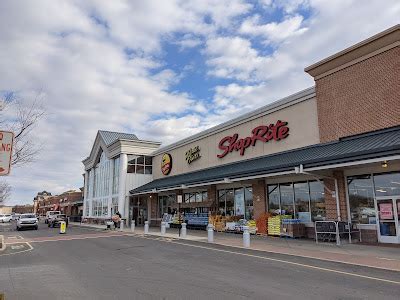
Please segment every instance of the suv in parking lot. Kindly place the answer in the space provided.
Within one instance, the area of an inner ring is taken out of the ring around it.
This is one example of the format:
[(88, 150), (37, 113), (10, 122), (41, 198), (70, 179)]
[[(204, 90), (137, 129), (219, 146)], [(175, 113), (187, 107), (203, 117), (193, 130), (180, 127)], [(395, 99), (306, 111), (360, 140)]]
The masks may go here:
[(59, 211), (47, 211), (46, 213), (45, 224), (49, 224), (50, 220), (56, 217), (58, 215), (62, 213)]
[(21, 214), (17, 222), (17, 229), (18, 231), (22, 229), (23, 228), (34, 228), (36, 231), (38, 228), (38, 220), (36, 216), (34, 214), (30, 213), (31, 214)]
[(4, 223), (9, 222), (11, 222), (12, 218), (11, 214), (0, 214), (0, 222)]
[(50, 219), (48, 223), (48, 227), (58, 227), (62, 221), (66, 222), (66, 226), (68, 226), (68, 217), (64, 214), (59, 214), (54, 217), (55, 218)]

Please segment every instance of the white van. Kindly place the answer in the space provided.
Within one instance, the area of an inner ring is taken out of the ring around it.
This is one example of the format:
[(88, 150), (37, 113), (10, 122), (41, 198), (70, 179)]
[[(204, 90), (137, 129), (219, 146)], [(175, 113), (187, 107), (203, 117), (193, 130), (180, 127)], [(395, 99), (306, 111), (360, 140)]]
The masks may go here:
[(47, 211), (46, 213), (45, 224), (48, 224), (50, 219), (52, 219), (56, 217), (58, 215), (62, 213), (59, 211)]

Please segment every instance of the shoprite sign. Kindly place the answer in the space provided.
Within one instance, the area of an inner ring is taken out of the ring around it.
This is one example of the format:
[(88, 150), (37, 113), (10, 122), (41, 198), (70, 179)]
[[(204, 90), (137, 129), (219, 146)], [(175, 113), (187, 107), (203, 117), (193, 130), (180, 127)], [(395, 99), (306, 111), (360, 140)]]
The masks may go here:
[(201, 147), (197, 146), (193, 148), (192, 148), (187, 151), (186, 151), (185, 155), (187, 163), (190, 164), (194, 161), (200, 158), (201, 156), (200, 152), (200, 148)]
[(10, 173), (11, 162), (12, 156), (12, 149), (14, 137), (14, 135), (12, 132), (4, 131), (0, 131), (0, 176), (7, 175)]
[(257, 141), (261, 142), (266, 143), (272, 140), (279, 141), (288, 137), (289, 135), (289, 131), (288, 122), (279, 120), (274, 124), (266, 125), (262, 125), (255, 128), (251, 131), (252, 135), (244, 138), (239, 138), (238, 134), (233, 135), (224, 137), (219, 143), (219, 149), (223, 151), (222, 153), (217, 155), (218, 158), (223, 158), (229, 153), (233, 151), (239, 151), (241, 156), (243, 156), (247, 148), (251, 146), (255, 146)]

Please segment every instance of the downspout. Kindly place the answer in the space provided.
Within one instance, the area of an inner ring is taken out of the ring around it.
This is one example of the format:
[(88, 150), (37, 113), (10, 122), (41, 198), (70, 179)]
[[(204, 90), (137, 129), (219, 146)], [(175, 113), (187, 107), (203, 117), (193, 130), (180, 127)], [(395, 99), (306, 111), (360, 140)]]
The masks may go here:
[(340, 205), (339, 204), (338, 182), (336, 178), (328, 176), (322, 175), (317, 175), (310, 172), (304, 171), (303, 166), (301, 163), (299, 167), (295, 167), (295, 173), (300, 174), (298, 173), (302, 174), (309, 175), (313, 177), (319, 182), (323, 184), (324, 188), (330, 192), (332, 195), (333, 193), (318, 177), (333, 179), (335, 183), (335, 193), (334, 191), (335, 196), (337, 213), (337, 217), (338, 221), (341, 221)]

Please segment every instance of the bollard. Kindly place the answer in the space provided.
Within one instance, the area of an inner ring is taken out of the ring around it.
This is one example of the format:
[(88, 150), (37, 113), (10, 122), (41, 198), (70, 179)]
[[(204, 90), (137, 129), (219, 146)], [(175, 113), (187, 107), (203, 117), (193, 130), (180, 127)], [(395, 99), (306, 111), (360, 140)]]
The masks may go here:
[(65, 221), (61, 221), (60, 224), (60, 228), (59, 233), (61, 234), (65, 234), (66, 232), (66, 223)]
[(243, 247), (248, 248), (250, 247), (250, 238), (249, 227), (247, 226), (243, 226)]
[(165, 235), (166, 231), (166, 223), (165, 222), (161, 222), (161, 235)]
[(181, 236), (182, 238), (186, 238), (187, 232), (186, 225), (187, 225), (186, 223), (182, 223), (181, 226), (182, 226), (181, 231)]
[(119, 231), (123, 231), (124, 229), (124, 220), (122, 219), (121, 218)]
[(145, 221), (144, 232), (144, 234), (148, 234), (149, 232), (149, 221)]
[(208, 241), (209, 243), (213, 243), (214, 241), (214, 235), (213, 226), (212, 224), (208, 224), (207, 228), (208, 236)]
[(135, 230), (135, 222), (136, 221), (132, 220), (131, 225), (131, 232), (134, 232)]

